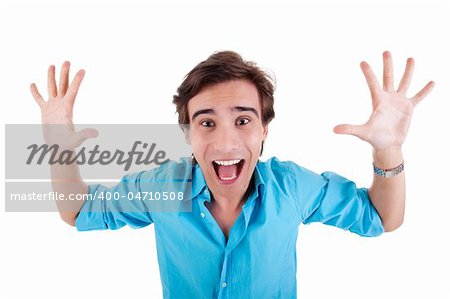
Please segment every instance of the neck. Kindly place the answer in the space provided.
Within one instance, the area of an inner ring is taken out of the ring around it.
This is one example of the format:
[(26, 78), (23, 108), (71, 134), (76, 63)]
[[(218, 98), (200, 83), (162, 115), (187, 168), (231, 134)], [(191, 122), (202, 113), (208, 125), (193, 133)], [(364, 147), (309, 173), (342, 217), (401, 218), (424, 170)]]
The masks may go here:
[(247, 189), (243, 194), (238, 195), (227, 193), (229, 194), (222, 194), (212, 193), (211, 204), (214, 204), (219, 210), (228, 211), (232, 211), (239, 210), (245, 203), (251, 192), (253, 188), (253, 178), (252, 178)]

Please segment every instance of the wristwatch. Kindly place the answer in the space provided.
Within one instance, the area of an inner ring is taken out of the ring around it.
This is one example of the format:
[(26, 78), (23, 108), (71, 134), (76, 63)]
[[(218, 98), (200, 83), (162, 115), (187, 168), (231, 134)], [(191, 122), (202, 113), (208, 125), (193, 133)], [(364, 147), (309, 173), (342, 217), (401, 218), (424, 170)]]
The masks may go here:
[(374, 163), (373, 164), (374, 173), (377, 175), (384, 177), (392, 177), (397, 175), (404, 171), (404, 162), (401, 163), (401, 164), (396, 167), (389, 169), (381, 169), (377, 167), (376, 167)]

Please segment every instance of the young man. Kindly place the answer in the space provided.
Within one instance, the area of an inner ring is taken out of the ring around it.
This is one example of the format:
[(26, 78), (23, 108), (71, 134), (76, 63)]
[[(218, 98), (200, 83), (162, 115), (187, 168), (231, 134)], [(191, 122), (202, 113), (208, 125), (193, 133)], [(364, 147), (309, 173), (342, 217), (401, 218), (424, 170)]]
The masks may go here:
[[(383, 87), (380, 87), (368, 64), (364, 61), (361, 66), (370, 89), (374, 111), (364, 126), (340, 125), (335, 128), (335, 133), (355, 135), (373, 146), (374, 179), (370, 189), (357, 188), (354, 183), (334, 173), (328, 172), (318, 175), (291, 162), (282, 162), (273, 157), (264, 163), (258, 160), (268, 133), (268, 125), (273, 118), (274, 88), (269, 77), (253, 63), (244, 61), (237, 53), (227, 51), (214, 54), (196, 66), (186, 77), (174, 98), (180, 124), (191, 125), (184, 131), (188, 142), (192, 145), (193, 157), (179, 162), (169, 162), (152, 171), (131, 174), (111, 189), (100, 185), (87, 186), (81, 178), (76, 165), (51, 165), (54, 190), (60, 193), (93, 194), (97, 196), (109, 192), (124, 194), (151, 191), (149, 181), (169, 181), (173, 178), (192, 179), (191, 197), (184, 199), (192, 205), (192, 212), (169, 213), (148, 211), (128, 201), (105, 201), (97, 199), (79, 203), (74, 212), (60, 209), (62, 219), (80, 230), (117, 229), (125, 225), (143, 227), (153, 223), (155, 228), (159, 262), (164, 298), (296, 298), (296, 243), (298, 227), (301, 223), (322, 222), (365, 236), (374, 236), (397, 229), (403, 221), (405, 197), (405, 183), (401, 147), (405, 139), (414, 107), (430, 92), (435, 83), (430, 82), (410, 100), (405, 96), (411, 79), (414, 61), (408, 58), (405, 72), (397, 90), (394, 89), (391, 56), (388, 51), (383, 54), (384, 64)], [(63, 133), (44, 128), (46, 143), (64, 144), (65, 149), (74, 149), (87, 138), (97, 136), (94, 130), (74, 131), (72, 121), (73, 102), (85, 72), (79, 71), (68, 87), (69, 65), (67, 61), (62, 67), (59, 89), (56, 88), (54, 66), (49, 67), (49, 101), (44, 101), (33, 83), (30, 90), (41, 108), (44, 124), (63, 124)], [(57, 183), (62, 179), (71, 179), (71, 185)]]

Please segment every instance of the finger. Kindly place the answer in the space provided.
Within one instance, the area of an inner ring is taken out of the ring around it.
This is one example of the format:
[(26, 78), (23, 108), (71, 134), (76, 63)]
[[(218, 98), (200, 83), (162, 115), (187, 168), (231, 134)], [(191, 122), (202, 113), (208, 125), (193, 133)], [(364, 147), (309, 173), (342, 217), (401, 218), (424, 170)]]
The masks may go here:
[(346, 124), (342, 124), (334, 127), (334, 132), (337, 134), (353, 135), (363, 140), (366, 140), (366, 130), (364, 125), (354, 125)]
[(431, 91), (434, 87), (435, 86), (435, 82), (434, 81), (430, 81), (426, 86), (415, 95), (412, 99), (414, 106), (416, 105), (426, 97)]
[(390, 52), (386, 50), (383, 54), (383, 89), (386, 91), (393, 91), (394, 89), (393, 66), (392, 57)]
[(414, 68), (414, 65), (415, 63), (413, 58), (408, 58), (404, 73), (401, 80), (397, 91), (401, 93), (406, 93), (410, 85), (411, 80)]
[(35, 84), (33, 82), (30, 86), (30, 90), (33, 96), (33, 97), (40, 107), (41, 106), (45, 103), (45, 102), (43, 98), (39, 92)]
[(85, 71), (83, 70), (79, 70), (81, 71), (78, 71), (71, 83), (67, 91), (66, 96), (69, 102), (73, 103), (74, 102), (80, 86), (85, 74)]
[(374, 106), (376, 104), (375, 102), (378, 96), (380, 89), (380, 87), (377, 79), (370, 66), (367, 62), (363, 61), (360, 65), (361, 69), (362, 70), (369, 88)]
[(69, 61), (65, 61), (62, 66), (60, 75), (60, 79), (58, 92), (58, 96), (59, 96), (63, 97), (67, 91), (68, 85), (69, 75), (70, 67), (70, 63)]
[(47, 80), (48, 86), (47, 86), (49, 98), (53, 98), (56, 97), (57, 93), (56, 89), (55, 76), (55, 67), (54, 65), (50, 65), (48, 71), (48, 82)]
[(90, 128), (86, 129), (84, 129), (77, 133), (78, 140), (78, 144), (79, 144), (83, 143), (86, 139), (93, 138), (97, 137), (98, 135), (98, 131), (94, 129)]

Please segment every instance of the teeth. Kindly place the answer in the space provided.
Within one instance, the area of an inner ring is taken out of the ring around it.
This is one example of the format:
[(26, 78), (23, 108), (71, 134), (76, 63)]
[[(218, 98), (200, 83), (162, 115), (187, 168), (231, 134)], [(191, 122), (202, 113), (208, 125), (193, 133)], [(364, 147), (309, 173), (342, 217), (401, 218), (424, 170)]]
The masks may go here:
[(239, 159), (237, 160), (221, 160), (213, 161), (217, 164), (223, 166), (228, 166), (238, 164), (241, 160)]
[(220, 179), (223, 180), (227, 181), (232, 180), (238, 177), (237, 176), (235, 173), (232, 177), (222, 177), (221, 175)]

